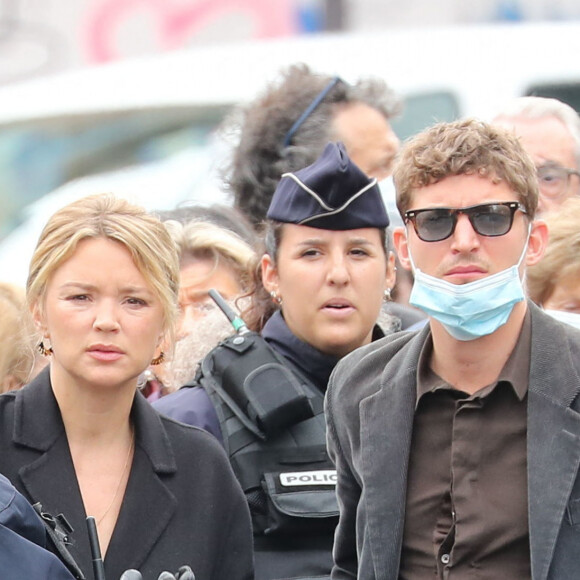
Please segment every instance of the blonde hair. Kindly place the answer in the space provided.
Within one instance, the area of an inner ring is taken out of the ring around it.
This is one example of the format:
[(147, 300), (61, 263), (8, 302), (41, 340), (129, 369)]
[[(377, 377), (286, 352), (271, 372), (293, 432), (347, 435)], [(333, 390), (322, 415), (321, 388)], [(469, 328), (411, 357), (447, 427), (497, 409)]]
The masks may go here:
[(58, 267), (72, 255), (81, 241), (90, 238), (105, 238), (119, 242), (129, 250), (137, 268), (161, 302), (164, 315), (164, 329), (172, 344), (174, 336), (174, 324), (176, 319), (179, 278), (179, 267), (176, 247), (165, 226), (156, 218), (150, 215), (142, 208), (112, 194), (95, 194), (71, 203), (58, 211), (51, 217), (42, 232), (31, 260), (26, 288), (27, 301), (29, 308), (37, 307), (41, 312), (48, 282)]
[(20, 387), (28, 381), (35, 363), (34, 341), (32, 340), (33, 326), (26, 308), (26, 302), (24, 289), (7, 283), (0, 282), (0, 393), (7, 391), (12, 386)]
[(468, 119), (447, 123), (439, 123), (418, 134), (405, 143), (398, 156), (393, 175), (397, 193), (397, 206), (402, 217), (411, 206), (413, 190), (439, 182), (447, 177), (461, 175), (476, 175), (490, 179), (495, 183), (503, 181), (516, 193), (530, 220), (534, 218), (538, 202), (538, 186), (535, 166), (517, 138), (510, 131), (473, 119)]
[(169, 219), (165, 224), (178, 249), (180, 259), (182, 263), (190, 257), (203, 260), (213, 260), (215, 270), (220, 263), (225, 263), (235, 274), (242, 289), (247, 291), (251, 278), (251, 270), (255, 256), (255, 252), (253, 248), (234, 232), (209, 222), (201, 221), (191, 221), (184, 224)]
[(549, 299), (561, 279), (570, 276), (576, 276), (580, 283), (580, 198), (569, 198), (558, 208), (542, 216), (548, 225), (549, 237), (545, 253), (541, 260), (535, 265), (528, 267), (526, 274), (527, 286), (530, 298), (540, 306)]

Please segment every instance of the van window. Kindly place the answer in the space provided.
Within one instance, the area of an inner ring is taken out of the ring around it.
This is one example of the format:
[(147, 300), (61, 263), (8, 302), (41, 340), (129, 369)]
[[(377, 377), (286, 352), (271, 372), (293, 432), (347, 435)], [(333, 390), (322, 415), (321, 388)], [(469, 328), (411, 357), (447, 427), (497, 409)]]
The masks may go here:
[[(208, 147), (208, 143), (227, 111), (227, 106), (201, 108), (180, 107), (119, 111), (113, 114), (97, 113), (86, 115), (60, 117), (18, 124), (4, 128), (0, 133), (0, 240), (26, 220), (26, 207), (60, 186), (77, 178), (111, 171), (119, 168), (154, 163), (186, 149)], [(393, 121), (393, 127), (399, 138), (405, 139), (437, 121), (448, 121), (458, 117), (459, 109), (456, 97), (449, 91), (408, 94), (405, 99), (405, 107), (402, 116)]]
[(401, 116), (393, 120), (391, 124), (398, 137), (403, 140), (421, 131), (437, 122), (452, 121), (460, 117), (460, 110), (458, 100), (452, 92), (440, 91), (438, 92), (429, 92), (406, 95), (403, 113)]
[(573, 82), (569, 83), (555, 83), (535, 84), (530, 86), (525, 93), (526, 96), (537, 96), (558, 99), (568, 104), (576, 110), (580, 115), (580, 82)]
[(155, 110), (140, 110), (109, 115), (97, 114), (77, 117), (71, 116), (17, 125), (3, 129), (0, 134), (0, 240), (26, 218), (22, 209), (63, 184), (80, 177), (132, 166), (158, 161), (185, 149), (205, 147), (226, 112), (218, 109), (203, 111), (174, 108)]

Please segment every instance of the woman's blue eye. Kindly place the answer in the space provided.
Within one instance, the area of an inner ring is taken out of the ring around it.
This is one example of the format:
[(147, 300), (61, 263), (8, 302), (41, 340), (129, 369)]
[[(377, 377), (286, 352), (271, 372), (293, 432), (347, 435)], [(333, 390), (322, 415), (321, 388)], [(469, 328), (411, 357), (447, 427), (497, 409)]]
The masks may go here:
[(144, 305), (148, 304), (142, 299), (133, 297), (128, 299), (128, 302), (133, 305)]
[(88, 300), (88, 295), (84, 294), (80, 294), (78, 295), (72, 295), (67, 298), (67, 300), (76, 301), (83, 301)]

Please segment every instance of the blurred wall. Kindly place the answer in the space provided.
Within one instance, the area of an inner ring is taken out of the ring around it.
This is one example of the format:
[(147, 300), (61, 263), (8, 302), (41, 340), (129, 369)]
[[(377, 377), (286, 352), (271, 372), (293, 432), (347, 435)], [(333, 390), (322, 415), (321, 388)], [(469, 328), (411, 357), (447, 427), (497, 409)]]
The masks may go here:
[(580, 2), (576, 0), (469, 0), (439, 0), (435, 2), (428, 0), (403, 1), (399, 0), (348, 0), (349, 26), (353, 29), (375, 29), (387, 26), (444, 25), (506, 21), (535, 21), (580, 19)]
[(228, 42), (247, 39), (313, 33), (322, 30), (367, 30), (388, 27), (438, 25), (506, 20), (544, 20), (580, 18), (580, 3), (576, 0), (442, 0), (435, 3), (430, 0), (403, 1), (399, 0), (0, 0), (0, 84), (80, 66), (97, 64), (121, 58), (154, 53), (203, 43)]

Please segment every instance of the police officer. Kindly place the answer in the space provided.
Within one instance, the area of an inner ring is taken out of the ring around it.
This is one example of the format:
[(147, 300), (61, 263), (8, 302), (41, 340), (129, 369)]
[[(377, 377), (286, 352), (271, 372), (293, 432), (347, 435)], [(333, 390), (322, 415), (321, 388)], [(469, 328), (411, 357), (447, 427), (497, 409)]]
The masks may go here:
[[(253, 513), (256, 580), (329, 578), (332, 564), (331, 552), (338, 511), (335, 495), (336, 474), (326, 454), (323, 400), (328, 378), (339, 359), (353, 350), (396, 329), (396, 322), (380, 308), (394, 283), (394, 258), (387, 246), (388, 217), (378, 186), (350, 160), (342, 144), (330, 143), (315, 163), (299, 171), (283, 175), (270, 205), (265, 239), (266, 252), (261, 261), (261, 279), (252, 296), (252, 307), (243, 316), (253, 333), (245, 330), (221, 343), (201, 363), (195, 383), (159, 400), (154, 406), (163, 413), (188, 423), (217, 428)], [(380, 316), (383, 329), (376, 323)]]
[(27, 501), (11, 484), (8, 479), (0, 474), (0, 569), (2, 578), (13, 580), (34, 580), (42, 578), (48, 580), (74, 580), (74, 577), (54, 554), (46, 549), (47, 543), (47, 538), (44, 525), (32, 506)]

